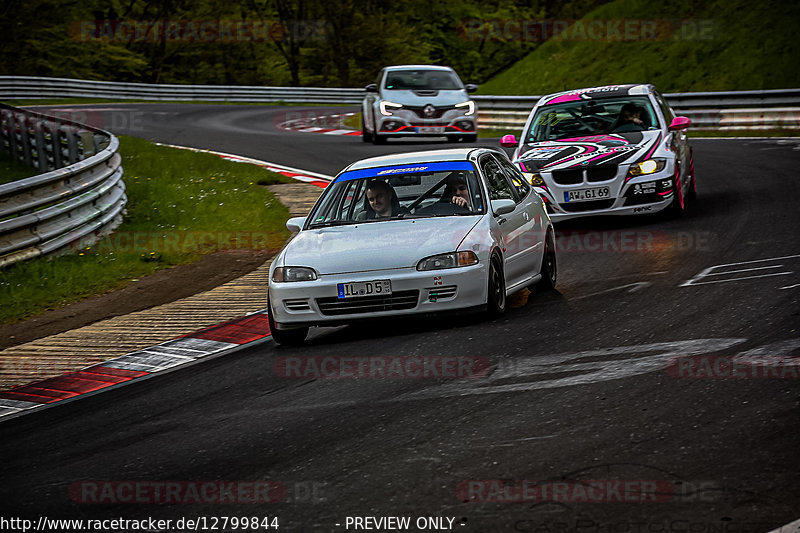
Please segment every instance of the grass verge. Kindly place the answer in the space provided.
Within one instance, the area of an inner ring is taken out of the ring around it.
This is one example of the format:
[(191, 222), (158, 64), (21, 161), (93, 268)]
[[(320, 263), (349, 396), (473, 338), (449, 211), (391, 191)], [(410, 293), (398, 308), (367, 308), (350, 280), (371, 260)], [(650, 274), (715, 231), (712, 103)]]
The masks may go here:
[(662, 92), (711, 91), (788, 88), (800, 86), (800, 73), (795, 60), (800, 54), (800, 42), (796, 37), (796, 23), (800, 18), (800, 3), (766, 0), (753, 9), (753, 4), (744, 0), (722, 2), (717, 0), (680, 1), (667, 3), (647, 0), (612, 0), (571, 24), (564, 32), (543, 43), (525, 57), (480, 86), (480, 94), (519, 94), (542, 95), (564, 90), (619, 83), (654, 83)]
[(198, 260), (205, 254), (224, 249), (279, 249), (289, 235), (284, 225), (289, 212), (263, 185), (292, 181), (260, 167), (227, 161), (213, 155), (163, 147), (140, 139), (121, 136), (120, 140), (128, 203), (124, 222), (111, 234), (93, 243), (87, 242), (73, 247), (75, 253), (51, 258), (41, 258), (14, 264), (0, 271), (0, 323), (11, 323), (75, 301), (121, 287), (133, 278), (140, 278), (161, 269)]
[(28, 177), (36, 174), (36, 170), (23, 164), (20, 162), (12, 158), (9, 152), (0, 149), (0, 185)]

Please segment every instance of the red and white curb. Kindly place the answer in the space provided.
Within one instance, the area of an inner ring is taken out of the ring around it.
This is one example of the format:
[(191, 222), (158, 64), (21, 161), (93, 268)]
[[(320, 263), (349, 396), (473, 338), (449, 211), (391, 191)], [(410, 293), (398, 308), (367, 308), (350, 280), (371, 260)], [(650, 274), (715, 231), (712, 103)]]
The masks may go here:
[(270, 338), (267, 310), (262, 310), (252, 314), (205, 328), (187, 335), (72, 372), (25, 385), (18, 386), (0, 393), (0, 421), (12, 418), (74, 399), (101, 392), (133, 382), (214, 356), (219, 356), (264, 342)]
[[(315, 133), (332, 135), (355, 136), (361, 136), (361, 131), (343, 127), (343, 122), (347, 118), (356, 114), (352, 112), (350, 113), (328, 115), (315, 115), (288, 120), (278, 125), (279, 129), (309, 133)], [(337, 127), (330, 127), (332, 125)]]
[(161, 143), (154, 143), (161, 146), (191, 151), (199, 153), (208, 153), (230, 161), (255, 165), (298, 181), (305, 182), (324, 188), (333, 180), (333, 176), (323, 174), (256, 159), (228, 153), (211, 150)]

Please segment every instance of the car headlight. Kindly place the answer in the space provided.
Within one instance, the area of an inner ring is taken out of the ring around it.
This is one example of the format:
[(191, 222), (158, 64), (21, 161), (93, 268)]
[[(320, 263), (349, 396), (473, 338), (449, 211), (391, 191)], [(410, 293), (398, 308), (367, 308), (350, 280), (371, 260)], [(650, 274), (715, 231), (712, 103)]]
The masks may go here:
[(663, 170), (666, 165), (666, 159), (649, 159), (632, 165), (631, 166), (628, 173), (632, 177), (651, 174)]
[(305, 267), (287, 266), (289, 267), (277, 267), (273, 272), (272, 281), (277, 282), (287, 282), (308, 281), (317, 280), (317, 274), (315, 270), (311, 268)]
[(462, 251), (436, 255), (421, 260), (417, 266), (417, 271), (423, 271), (443, 269), (453, 268), (472, 265), (478, 263), (478, 257), (473, 251)]
[(469, 100), (455, 105), (456, 108), (460, 108), (465, 107), (467, 108), (464, 114), (467, 115), (471, 115), (474, 113), (475, 109), (475, 105), (473, 101)]
[(537, 173), (523, 172), (523, 174), (531, 185), (541, 187), (546, 185), (541, 175)]
[(392, 116), (392, 113), (386, 108), (392, 108), (393, 110), (397, 110), (403, 107), (402, 104), (399, 104), (387, 101), (381, 101), (379, 104), (380, 111), (382, 115), (387, 116)]

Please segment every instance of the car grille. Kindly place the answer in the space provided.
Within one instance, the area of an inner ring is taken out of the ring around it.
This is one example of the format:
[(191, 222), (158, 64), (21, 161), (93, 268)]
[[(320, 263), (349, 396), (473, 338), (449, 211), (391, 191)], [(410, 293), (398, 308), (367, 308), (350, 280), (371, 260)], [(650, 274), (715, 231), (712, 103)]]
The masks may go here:
[(628, 196), (626, 194), (624, 205), (627, 206), (646, 204), (659, 202), (666, 199), (656, 193), (652, 193), (650, 194), (643, 194)]
[(436, 107), (432, 116), (426, 117), (424, 113), (424, 106), (404, 106), (405, 109), (413, 111), (418, 117), (425, 119), (438, 119), (442, 117), (445, 112), (456, 108), (453, 106), (448, 106)]
[(399, 291), (387, 296), (371, 296), (348, 299), (340, 299), (336, 297), (317, 298), (316, 301), (321, 313), (327, 316), (367, 313), (411, 309), (417, 307), (419, 296), (419, 290), (410, 290), (406, 291)]
[(311, 310), (307, 299), (289, 299), (283, 301), (285, 308), (290, 311), (304, 311)]
[(615, 199), (604, 199), (602, 200), (596, 200), (571, 203), (561, 203), (560, 206), (564, 211), (571, 212), (580, 212), (607, 209), (613, 205)]
[(428, 297), (429, 301), (434, 301), (447, 299), (452, 298), (456, 295), (457, 286), (445, 286), (447, 287), (429, 288), (428, 291)]
[(563, 170), (553, 170), (552, 175), (554, 182), (560, 185), (571, 185), (583, 183), (583, 169), (565, 169)]
[(587, 181), (592, 182), (605, 181), (610, 180), (616, 177), (618, 166), (616, 165), (602, 165), (586, 169)]

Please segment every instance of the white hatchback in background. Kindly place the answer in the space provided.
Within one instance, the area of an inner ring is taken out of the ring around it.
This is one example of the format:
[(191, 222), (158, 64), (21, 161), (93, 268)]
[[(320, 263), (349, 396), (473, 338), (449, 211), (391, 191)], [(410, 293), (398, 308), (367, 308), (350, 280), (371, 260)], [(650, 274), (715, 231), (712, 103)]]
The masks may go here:
[(557, 274), (555, 244), (552, 225), (539, 196), (532, 190), (519, 170), (499, 151), (487, 149), (460, 149), (401, 154), (363, 160), (353, 164), (340, 173), (325, 190), (307, 217), (289, 219), (287, 228), (299, 232), (287, 244), (271, 264), (268, 294), (269, 319), (274, 341), (283, 344), (299, 344), (305, 340), (309, 327), (347, 323), (363, 319), (447, 311), (485, 306), (492, 315), (505, 312), (506, 295), (538, 282), (544, 289), (555, 286)]
[(379, 144), (391, 137), (416, 136), (445, 136), (452, 141), (462, 140), (474, 142), (477, 138), (477, 106), (467, 95), (477, 89), (476, 85), (462, 83), (455, 71), (449, 67), (429, 65), (402, 65), (386, 67), (379, 73), (376, 83), (365, 86), (367, 93), (362, 106), (362, 141)]
[(588, 88), (552, 94), (542, 97), (530, 113), (519, 141), (512, 134), (502, 138), (501, 146), (515, 148), (513, 159), (546, 202), (551, 218), (555, 221), (584, 216), (645, 214), (670, 209), (676, 214), (684, 212), (686, 199), (694, 198), (696, 189), (692, 150), (684, 131), (692, 124), (688, 118), (677, 116), (652, 85), (634, 85), (630, 84)]

